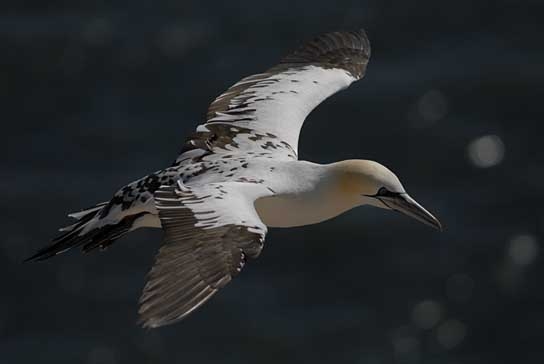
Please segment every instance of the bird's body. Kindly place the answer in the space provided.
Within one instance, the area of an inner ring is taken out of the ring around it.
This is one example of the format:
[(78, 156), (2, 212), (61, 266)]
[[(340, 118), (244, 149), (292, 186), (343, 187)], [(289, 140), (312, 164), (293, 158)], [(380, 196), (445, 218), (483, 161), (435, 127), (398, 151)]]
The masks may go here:
[(71, 215), (78, 222), (60, 230), (64, 233), (30, 259), (39, 261), (79, 245), (85, 251), (107, 247), (124, 234), (141, 227), (163, 228), (165, 235), (165, 242), (150, 273), (141, 300), (140, 316), (144, 326), (155, 327), (180, 320), (202, 304), (227, 283), (240, 271), (248, 258), (256, 258), (262, 249), (267, 227), (288, 227), (314, 224), (331, 218), (357, 206), (366, 205), (401, 211), (426, 223), (439, 227), (438, 221), (407, 195), (397, 177), (385, 167), (375, 162), (364, 160), (349, 160), (325, 165), (298, 160), (297, 146), (300, 130), (306, 117), (321, 101), (363, 77), (370, 54), (370, 46), (364, 31), (330, 33), (317, 38), (285, 58), (276, 66), (263, 73), (244, 78), (211, 103), (206, 120), (187, 141), (173, 165), (137, 180), (120, 189), (111, 200)]
[[(155, 172), (152, 177), (147, 176), (124, 187), (118, 192), (117, 196), (124, 196), (123, 201), (103, 210), (109, 211), (107, 215), (96, 218), (96, 225), (109, 221), (117, 221), (119, 217), (140, 215), (134, 222), (131, 230), (142, 227), (160, 228), (161, 225), (153, 196), (157, 186), (150, 182), (156, 179), (169, 178), (164, 184), (173, 185), (178, 181), (189, 187), (234, 181), (261, 185), (273, 192), (272, 196), (265, 196), (255, 200), (255, 208), (263, 223), (269, 227), (290, 227), (314, 224), (334, 217), (354, 207), (354, 202), (344, 197), (333, 183), (335, 164), (325, 165), (303, 161), (279, 161), (263, 156), (256, 157), (248, 161), (247, 157), (233, 155), (228, 158), (222, 158), (216, 161), (203, 161), (197, 168), (192, 164), (170, 168)], [(123, 202), (127, 208), (123, 210)]]

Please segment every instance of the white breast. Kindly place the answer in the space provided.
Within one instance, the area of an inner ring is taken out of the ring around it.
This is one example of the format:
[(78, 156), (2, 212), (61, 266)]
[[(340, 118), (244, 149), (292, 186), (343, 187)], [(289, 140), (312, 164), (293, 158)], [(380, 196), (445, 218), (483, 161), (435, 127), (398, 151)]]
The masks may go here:
[(258, 214), (263, 222), (270, 227), (291, 227), (308, 225), (318, 223), (336, 216), (352, 208), (353, 204), (349, 201), (336, 199), (331, 195), (307, 194), (292, 196), (287, 195), (261, 198), (255, 201), (255, 206)]

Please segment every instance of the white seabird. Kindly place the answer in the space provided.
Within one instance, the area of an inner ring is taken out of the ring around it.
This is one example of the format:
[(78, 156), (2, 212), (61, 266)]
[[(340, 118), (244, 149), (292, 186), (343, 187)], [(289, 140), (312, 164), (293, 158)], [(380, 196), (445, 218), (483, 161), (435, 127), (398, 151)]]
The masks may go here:
[(144, 327), (157, 327), (181, 320), (205, 302), (240, 272), (247, 259), (256, 257), (260, 254), (268, 227), (289, 227), (313, 224), (329, 219), (357, 206), (368, 205), (402, 212), (436, 228), (441, 229), (439, 221), (409, 196), (394, 173), (379, 163), (367, 160), (349, 160), (325, 165), (297, 160), (297, 148), (300, 130), (307, 115), (326, 98), (363, 77), (370, 55), (369, 42), (364, 30), (353, 32), (336, 32), (322, 35), (293, 52), (267, 71), (240, 80), (212, 102), (207, 113), (207, 119), (186, 142), (180, 155), (172, 166), (148, 175), (121, 188), (109, 201), (70, 215), (77, 222), (62, 229), (63, 234), (27, 260), (43, 260), (77, 246), (86, 252), (99, 248), (104, 249), (126, 233), (141, 227), (163, 228), (164, 243), (149, 274), (140, 302), (140, 320)]

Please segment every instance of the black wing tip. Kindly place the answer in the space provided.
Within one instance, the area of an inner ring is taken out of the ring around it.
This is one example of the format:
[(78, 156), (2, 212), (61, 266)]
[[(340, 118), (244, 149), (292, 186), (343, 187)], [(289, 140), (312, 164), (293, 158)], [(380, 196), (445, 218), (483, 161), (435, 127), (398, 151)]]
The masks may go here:
[(54, 245), (51, 245), (46, 247), (39, 250), (35, 253), (29, 257), (24, 259), (21, 263), (30, 263), (42, 261), (46, 260), (55, 256), (59, 254), (60, 250), (59, 252)]
[(32, 255), (28, 258), (24, 259), (22, 263), (35, 262), (42, 261), (53, 257), (60, 254), (73, 247), (77, 245), (78, 240), (78, 236), (73, 235), (79, 231), (77, 227), (75, 230), (67, 231), (52, 240), (50, 244), (38, 250)]
[(43, 256), (39, 252), (21, 261), (22, 264), (37, 262), (47, 259), (47, 257)]
[(290, 54), (282, 59), (280, 66), (299, 64), (313, 64), (328, 68), (340, 68), (344, 69), (357, 78), (361, 78), (364, 74), (371, 52), (370, 42), (365, 30), (361, 28), (357, 30), (329, 32), (318, 36), (311, 41), (306, 43)]

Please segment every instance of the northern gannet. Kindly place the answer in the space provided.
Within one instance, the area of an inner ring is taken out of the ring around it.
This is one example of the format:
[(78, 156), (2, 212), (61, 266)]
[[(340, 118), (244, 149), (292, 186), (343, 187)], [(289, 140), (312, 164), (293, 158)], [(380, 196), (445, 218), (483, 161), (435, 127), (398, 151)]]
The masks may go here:
[(123, 235), (141, 227), (163, 228), (164, 243), (148, 276), (140, 302), (140, 322), (145, 327), (157, 327), (181, 320), (204, 303), (239, 273), (248, 259), (257, 258), (261, 252), (268, 227), (289, 227), (313, 224), (329, 219), (357, 206), (368, 205), (401, 212), (441, 230), (439, 221), (408, 195), (396, 175), (383, 165), (369, 160), (349, 160), (325, 165), (298, 160), (297, 149), (300, 130), (307, 115), (325, 99), (363, 77), (370, 57), (370, 45), (364, 29), (353, 32), (335, 32), (322, 35), (293, 52), (267, 71), (244, 78), (216, 98), (209, 107), (206, 120), (186, 141), (179, 156), (171, 166), (148, 175), (121, 188), (111, 200), (69, 215), (77, 222), (61, 229), (62, 234), (27, 260), (43, 260), (75, 247), (81, 247), (84, 252), (106, 248)]

